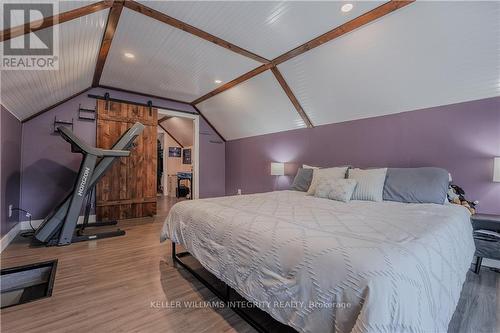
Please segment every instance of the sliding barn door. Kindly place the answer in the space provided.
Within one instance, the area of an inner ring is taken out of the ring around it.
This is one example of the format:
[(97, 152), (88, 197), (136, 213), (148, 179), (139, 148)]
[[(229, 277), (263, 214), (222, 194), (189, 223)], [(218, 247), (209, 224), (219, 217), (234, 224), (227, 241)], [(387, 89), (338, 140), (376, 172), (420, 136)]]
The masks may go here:
[(157, 157), (156, 153), (157, 145), (157, 110), (148, 107), (102, 100), (97, 100), (97, 147), (108, 149), (120, 138), (122, 134), (136, 122), (140, 122), (146, 127), (141, 135), (136, 139), (130, 156), (116, 161), (99, 182), (96, 191), (96, 209), (97, 219), (103, 221), (151, 216), (156, 214), (156, 189)]

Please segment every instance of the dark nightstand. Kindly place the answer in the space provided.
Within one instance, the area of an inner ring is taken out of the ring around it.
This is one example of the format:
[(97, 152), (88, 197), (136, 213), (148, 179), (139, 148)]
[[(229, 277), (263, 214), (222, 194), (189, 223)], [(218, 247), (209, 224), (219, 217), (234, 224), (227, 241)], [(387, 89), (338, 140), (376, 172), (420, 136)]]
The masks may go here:
[(493, 235), (486, 235), (476, 232), (479, 230), (485, 230), (500, 233), (500, 215), (480, 214), (476, 214), (471, 217), (471, 220), (474, 232), (474, 238), (476, 249), (475, 255), (477, 256), (474, 273), (479, 274), (483, 257), (486, 258), (500, 260), (500, 238), (496, 237)]

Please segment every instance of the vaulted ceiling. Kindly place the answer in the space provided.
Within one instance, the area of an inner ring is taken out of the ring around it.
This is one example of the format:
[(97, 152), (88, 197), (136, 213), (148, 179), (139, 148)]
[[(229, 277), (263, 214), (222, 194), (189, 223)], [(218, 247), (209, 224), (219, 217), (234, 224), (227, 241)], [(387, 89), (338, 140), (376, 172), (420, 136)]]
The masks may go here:
[(175, 117), (167, 116), (163, 116), (158, 121), (159, 125), (163, 130), (165, 132), (182, 147), (189, 147), (193, 145), (194, 137), (194, 129), (193, 120), (188, 118)]
[[(130, 90), (168, 97), (189, 102), (217, 87), (214, 82), (215, 78), (227, 82), (261, 64), (258, 62), (227, 50), (195, 36), (129, 9), (125, 8), (122, 12), (101, 79), (102, 85), (117, 86)], [(132, 52), (135, 56), (133, 63), (123, 56), (124, 51)]]
[[(64, 16), (68, 11), (79, 11), (58, 25), (60, 42), (60, 66), (58, 71), (1, 71), (1, 103), (21, 119), (25, 119), (89, 87), (99, 85), (119, 88), (192, 103), (227, 140), (287, 130), (407, 111), (428, 107), (500, 95), (500, 2), (434, 2), (428, 1), (354, 2), (352, 11), (344, 12), (340, 8), (347, 2), (205, 1), (108, 1), (60, 1), (58, 12)], [(94, 9), (81, 15), (83, 5)], [(9, 38), (4, 27), (1, 42)], [(26, 23), (19, 19), (13, 26)], [(134, 54), (133, 58), (126, 57), (125, 53)]]
[[(20, 119), (24, 119), (91, 86), (102, 37), (107, 18), (108, 9), (101, 11), (59, 24), (59, 70), (2, 70), (1, 77), (1, 103)], [(17, 39), (24, 38), (20, 35)]]

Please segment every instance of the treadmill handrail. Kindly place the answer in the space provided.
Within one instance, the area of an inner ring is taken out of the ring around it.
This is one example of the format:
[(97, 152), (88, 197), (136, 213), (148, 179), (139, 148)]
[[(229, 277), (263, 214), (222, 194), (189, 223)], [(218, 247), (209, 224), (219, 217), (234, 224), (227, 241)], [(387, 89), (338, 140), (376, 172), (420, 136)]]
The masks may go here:
[(130, 151), (120, 150), (116, 150), (110, 149), (112, 150), (102, 149), (97, 149), (100, 150), (102, 152), (102, 156), (105, 157), (127, 157), (129, 156), (131, 152)]
[(57, 127), (57, 129), (60, 133), (63, 138), (73, 146), (77, 148), (82, 152), (86, 154), (90, 154), (99, 157), (103, 157), (102, 152), (98, 149), (90, 146), (85, 143), (76, 136), (72, 131), (67, 128), (63, 126), (61, 126)]
[(130, 151), (120, 150), (112, 150), (95, 148), (88, 145), (77, 137), (72, 131), (67, 128), (63, 126), (60, 126), (56, 129), (60, 132), (61, 136), (73, 146), (75, 146), (82, 152), (86, 154), (90, 154), (99, 157), (126, 157), (130, 155)]

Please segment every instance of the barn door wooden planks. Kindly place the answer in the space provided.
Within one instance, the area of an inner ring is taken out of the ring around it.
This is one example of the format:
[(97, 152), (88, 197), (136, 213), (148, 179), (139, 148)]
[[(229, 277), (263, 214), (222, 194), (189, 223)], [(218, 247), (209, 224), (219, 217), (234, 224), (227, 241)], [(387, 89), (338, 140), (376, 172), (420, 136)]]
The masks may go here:
[(108, 149), (116, 142), (125, 131), (138, 121), (145, 125), (144, 131), (136, 140), (130, 156), (126, 158), (122, 158), (113, 165), (99, 182), (96, 191), (96, 209), (97, 219), (103, 221), (151, 216), (156, 214), (156, 168), (157, 158), (156, 154), (157, 138), (157, 110), (144, 106), (101, 100), (97, 100), (97, 147)]

